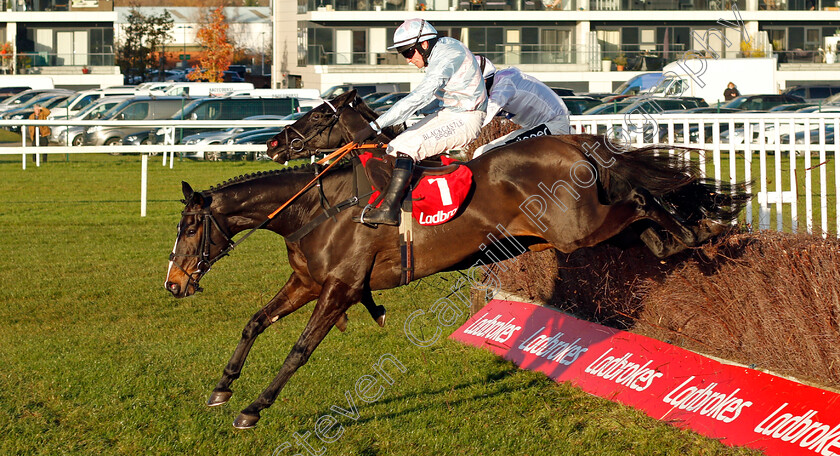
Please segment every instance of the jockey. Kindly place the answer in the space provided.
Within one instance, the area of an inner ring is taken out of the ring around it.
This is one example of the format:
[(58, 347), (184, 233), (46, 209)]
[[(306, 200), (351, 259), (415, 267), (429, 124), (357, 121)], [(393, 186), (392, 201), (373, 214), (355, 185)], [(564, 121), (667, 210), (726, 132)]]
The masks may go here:
[(407, 129), (388, 144), (387, 153), (397, 157), (394, 171), (380, 207), (364, 211), (359, 221), (369, 224), (399, 225), (399, 204), (410, 179), (415, 162), (451, 149), (463, 147), (477, 137), (484, 119), (487, 100), (482, 75), (474, 56), (462, 42), (450, 37), (440, 37), (434, 27), (423, 19), (409, 19), (402, 23), (394, 33), (394, 44), (387, 49), (395, 49), (419, 69), (425, 68), (425, 75), (421, 83), (404, 98), (394, 103), (389, 110), (354, 135), (354, 142), (361, 143), (373, 137), (385, 127), (403, 123), (417, 110), (429, 106), (431, 101), (435, 101), (432, 114)]
[(518, 68), (512, 67), (497, 71), (494, 65), (482, 55), (475, 56), (482, 69), (489, 100), (484, 126), (489, 124), (495, 115), (500, 114), (518, 124), (521, 128), (499, 138), (476, 149), (472, 158), (477, 157), (494, 148), (535, 136), (548, 135), (569, 134), (570, 128), (569, 111), (560, 97), (550, 88), (534, 77), (523, 73)]

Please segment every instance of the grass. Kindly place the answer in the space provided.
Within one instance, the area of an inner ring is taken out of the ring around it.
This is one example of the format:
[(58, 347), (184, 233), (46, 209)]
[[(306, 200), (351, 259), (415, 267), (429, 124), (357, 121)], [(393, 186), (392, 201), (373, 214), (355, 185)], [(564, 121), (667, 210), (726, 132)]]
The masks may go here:
[[(237, 431), (230, 426), (234, 418), (272, 379), (309, 316), (306, 309), (272, 326), (257, 341), (229, 404), (211, 410), (203, 405), (229, 357), (248, 318), (277, 291), (289, 272), (281, 239), (266, 231), (255, 234), (229, 257), (219, 262), (202, 282), (206, 292), (184, 300), (172, 299), (162, 286), (181, 208), (180, 180), (200, 190), (237, 175), (276, 167), (265, 162), (178, 162), (172, 170), (150, 160), (148, 217), (139, 217), (139, 158), (135, 156), (74, 156), (22, 171), (17, 158), (0, 158), (0, 237), (5, 247), (0, 268), (0, 359), (4, 360), (0, 380), (0, 454), (110, 454), (270, 455), (284, 442), (313, 431), (318, 418), (329, 412), (338, 417), (343, 433), (335, 442), (323, 444), (310, 434), (308, 443), (337, 455), (435, 455), (442, 454), (567, 455), (672, 455), (753, 454), (650, 419), (640, 412), (589, 395), (536, 373), (524, 371), (488, 352), (444, 340), (428, 348), (415, 347), (404, 336), (401, 324), (413, 310), (431, 305), (454, 282), (452, 274), (435, 276), (402, 288), (375, 293), (376, 301), (388, 307), (389, 325), (379, 329), (358, 305), (351, 310), (349, 331), (329, 335), (306, 365), (295, 375), (253, 431)], [(358, 421), (330, 412), (330, 405), (348, 406), (344, 396), (384, 353), (393, 354), (407, 369), (406, 373), (393, 372), (394, 384), (387, 385), (380, 400), (358, 404)]]
[(21, 136), (19, 133), (10, 131), (2, 128), (0, 128), (0, 143), (9, 142), (20, 144), (21, 140)]

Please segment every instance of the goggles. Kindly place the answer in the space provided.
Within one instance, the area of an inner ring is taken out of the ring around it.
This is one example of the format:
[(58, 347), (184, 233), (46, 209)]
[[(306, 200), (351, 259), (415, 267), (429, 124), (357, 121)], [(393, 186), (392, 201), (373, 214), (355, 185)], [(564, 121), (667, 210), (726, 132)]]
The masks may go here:
[(406, 47), (401, 50), (397, 51), (406, 59), (411, 59), (414, 55), (416, 49), (414, 44), (411, 45)]

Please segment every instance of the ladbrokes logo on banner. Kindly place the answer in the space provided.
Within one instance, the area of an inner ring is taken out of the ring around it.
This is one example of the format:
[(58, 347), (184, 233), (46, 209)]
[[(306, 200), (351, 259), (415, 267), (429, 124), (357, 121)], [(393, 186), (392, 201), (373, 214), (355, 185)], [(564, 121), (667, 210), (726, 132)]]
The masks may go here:
[(805, 455), (840, 456), (840, 395), (747, 368), (725, 364), (656, 340), (583, 321), (550, 309), (525, 303), (494, 300), (449, 337), (465, 343), (486, 348), (527, 369), (543, 372), (557, 381), (569, 381), (588, 392), (641, 409), (652, 417), (686, 427), (730, 445), (741, 445), (759, 449), (771, 455)]

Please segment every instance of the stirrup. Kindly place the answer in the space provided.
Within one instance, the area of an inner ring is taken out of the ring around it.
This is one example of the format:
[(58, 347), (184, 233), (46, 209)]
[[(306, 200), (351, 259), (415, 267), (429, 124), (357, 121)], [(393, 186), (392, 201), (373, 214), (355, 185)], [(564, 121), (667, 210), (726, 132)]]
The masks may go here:
[(368, 223), (364, 220), (365, 215), (368, 210), (375, 208), (372, 204), (366, 204), (362, 209), (361, 214), (357, 217), (353, 217), (353, 221), (375, 229), (378, 228), (378, 224), (374, 224)]

